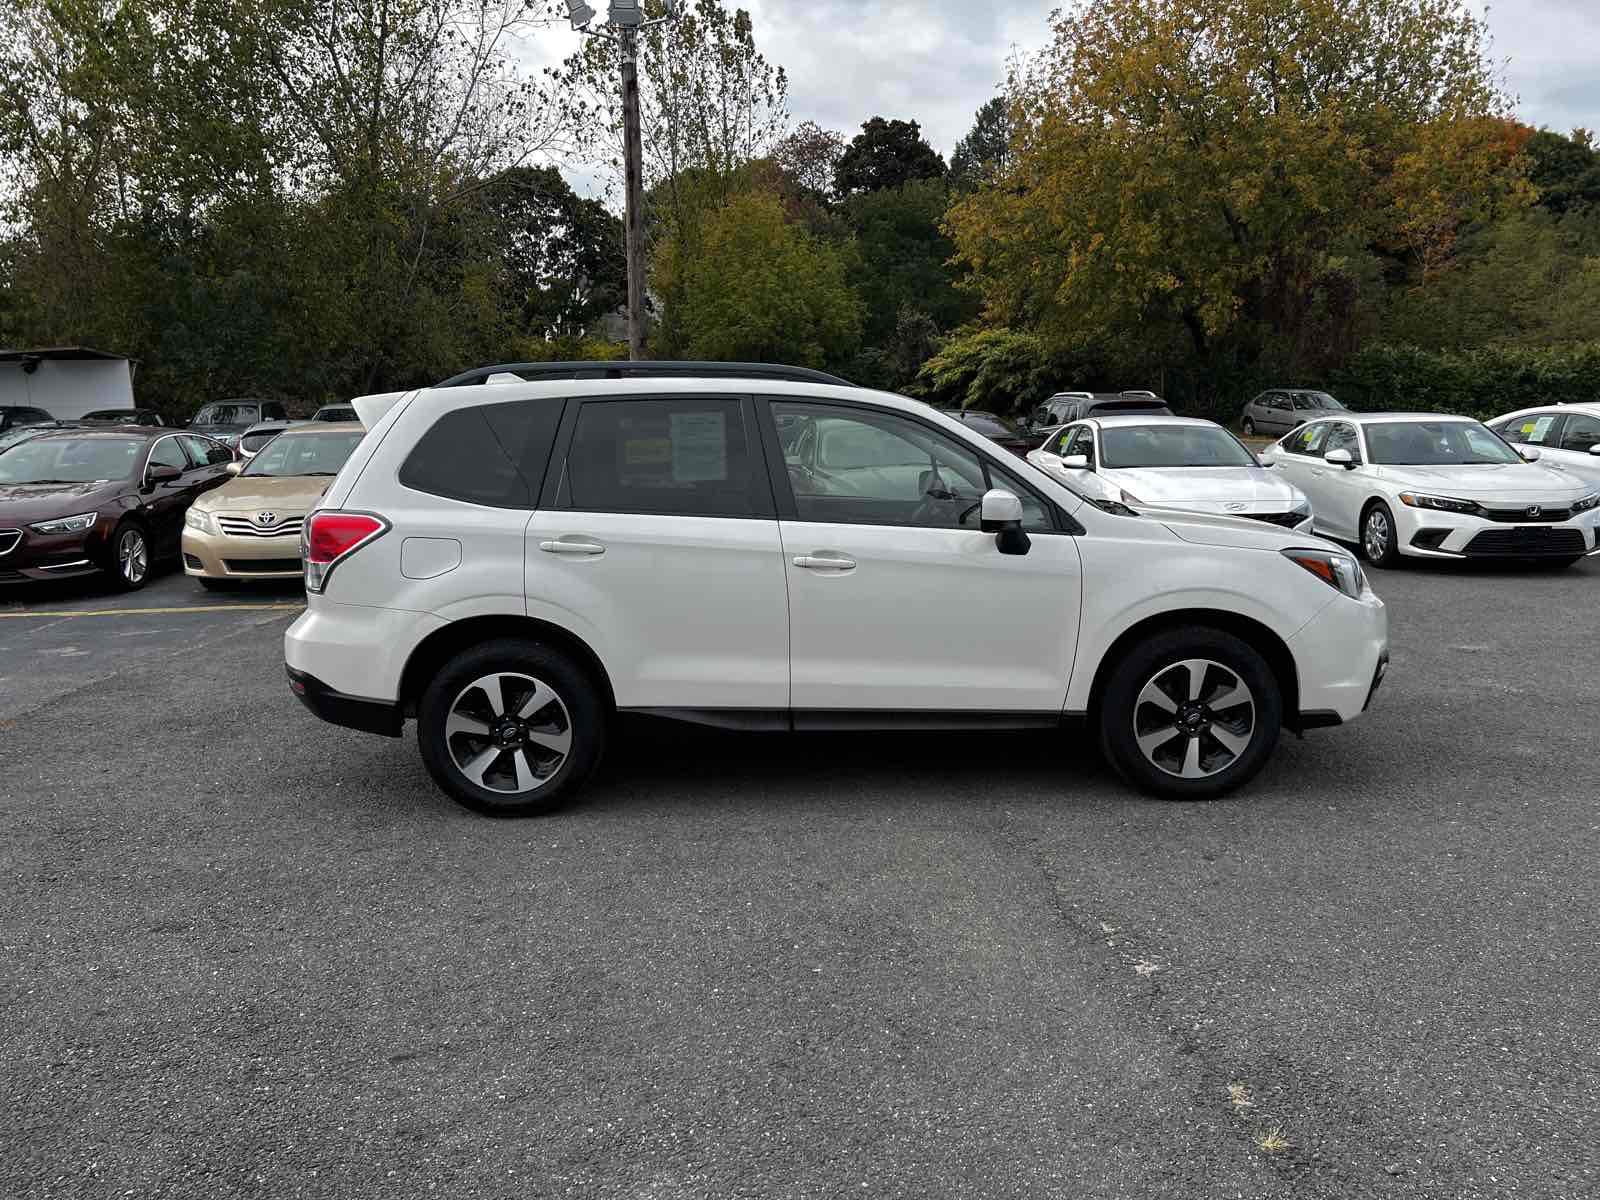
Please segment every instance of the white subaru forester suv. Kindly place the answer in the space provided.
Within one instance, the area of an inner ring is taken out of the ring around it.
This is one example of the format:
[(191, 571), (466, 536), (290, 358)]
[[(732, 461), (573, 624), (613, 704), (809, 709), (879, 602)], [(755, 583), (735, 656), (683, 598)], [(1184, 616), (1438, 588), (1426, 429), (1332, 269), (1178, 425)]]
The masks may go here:
[(1090, 728), (1116, 770), (1139, 788), (1168, 798), (1213, 798), (1250, 780), (1274, 750), (1280, 733), (1348, 722), (1367, 707), (1388, 663), (1386, 612), (1348, 551), (1317, 538), (1234, 517), (1139, 512), (1113, 499), (1083, 495), (922, 403), (791, 368), (622, 363), (612, 377), (524, 381), (514, 368), (487, 368), (433, 388), (358, 401), (370, 431), (303, 527), (308, 608), (285, 635), (291, 687), (323, 719), (396, 738), (414, 717), (422, 756), (438, 785), (469, 808), (502, 815), (546, 812), (574, 796), (600, 759), (613, 714), (627, 711), (746, 730)]

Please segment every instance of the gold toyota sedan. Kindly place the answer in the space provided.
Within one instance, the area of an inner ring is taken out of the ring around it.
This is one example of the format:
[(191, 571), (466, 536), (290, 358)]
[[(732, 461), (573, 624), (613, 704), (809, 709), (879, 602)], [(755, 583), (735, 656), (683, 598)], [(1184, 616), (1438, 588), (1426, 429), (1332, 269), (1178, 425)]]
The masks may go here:
[(290, 427), (267, 442), (227, 484), (203, 495), (186, 513), (182, 544), (185, 573), (213, 590), (231, 581), (280, 580), (301, 575), (300, 536), (304, 516), (316, 504), (366, 433), (359, 423), (322, 423)]

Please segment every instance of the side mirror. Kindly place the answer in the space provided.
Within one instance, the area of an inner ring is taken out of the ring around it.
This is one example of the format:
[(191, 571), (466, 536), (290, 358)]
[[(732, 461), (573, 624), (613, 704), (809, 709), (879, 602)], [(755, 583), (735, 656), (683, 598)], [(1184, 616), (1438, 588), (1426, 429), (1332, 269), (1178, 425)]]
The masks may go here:
[(236, 460), (225, 463), (225, 470), (231, 476), (235, 476), (239, 475), (245, 465), (241, 462)]
[(980, 508), (980, 526), (983, 532), (996, 534), (996, 547), (1000, 553), (1010, 555), (1026, 555), (1031, 547), (1031, 541), (1022, 527), (1023, 512), (1021, 500), (1012, 492), (998, 488), (987, 491), (982, 498)]
[(182, 472), (176, 467), (165, 464), (153, 464), (148, 469), (146, 475), (146, 486), (150, 487), (174, 481), (181, 477)]
[(1530, 463), (1537, 462), (1541, 457), (1542, 452), (1537, 448), (1530, 445), (1520, 444), (1514, 447), (1520, 456), (1526, 461)]
[(1092, 466), (1087, 455), (1075, 454), (1060, 459), (1061, 466), (1072, 469), (1088, 469)]
[(1600, 441), (1590, 446), (1588, 453), (1595, 456), (1600, 456)]
[(1357, 465), (1350, 451), (1342, 448), (1338, 448), (1327, 452), (1325, 456), (1325, 461), (1330, 464), (1339, 466), (1347, 470), (1351, 470)]

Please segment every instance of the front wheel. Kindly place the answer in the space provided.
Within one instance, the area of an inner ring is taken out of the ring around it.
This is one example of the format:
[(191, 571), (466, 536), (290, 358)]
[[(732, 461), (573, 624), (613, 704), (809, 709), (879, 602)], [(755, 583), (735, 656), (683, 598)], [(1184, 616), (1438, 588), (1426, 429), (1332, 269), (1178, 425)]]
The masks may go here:
[(590, 676), (567, 656), (537, 642), (507, 639), (489, 642), (459, 654), (439, 671), (422, 695), (418, 710), (418, 746), (431, 776), (453, 799), (476, 811), (495, 816), (538, 816), (563, 806), (579, 790), (599, 761), (606, 737), (607, 707)]
[(1378, 501), (1370, 505), (1363, 513), (1361, 527), (1361, 550), (1363, 558), (1371, 565), (1382, 568), (1393, 568), (1399, 564), (1400, 556), (1397, 543), (1397, 533), (1392, 512), (1385, 503)]
[(1165, 798), (1199, 800), (1215, 798), (1241, 787), (1258, 773), (1277, 745), (1283, 717), (1281, 689), (1268, 663), (1252, 646), (1232, 634), (1205, 627), (1185, 627), (1156, 635), (1136, 647), (1113, 668), (1099, 707), (1100, 738), (1107, 758), (1123, 777), (1140, 789)]
[(143, 528), (129, 521), (119, 527), (113, 536), (111, 547), (112, 554), (108, 569), (123, 590), (131, 591), (141, 589), (148, 580), (150, 567), (150, 551), (148, 541)]

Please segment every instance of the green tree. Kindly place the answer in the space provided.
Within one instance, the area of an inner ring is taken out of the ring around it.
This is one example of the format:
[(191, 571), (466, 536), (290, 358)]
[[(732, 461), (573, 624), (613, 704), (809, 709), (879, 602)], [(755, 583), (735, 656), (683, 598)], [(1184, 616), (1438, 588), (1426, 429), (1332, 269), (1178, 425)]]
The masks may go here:
[(1012, 127), (1010, 102), (1006, 96), (995, 96), (977, 110), (971, 130), (957, 143), (950, 160), (950, 176), (960, 186), (972, 189), (1004, 173), (1010, 167)]
[(1051, 46), (1016, 71), (1008, 86), (1019, 124), (1014, 160), (996, 182), (953, 208), (948, 223), (994, 323), (1047, 329), (1058, 339), (1086, 329), (1154, 328), (1180, 322), (1200, 363), (1317, 363), (1344, 334), (1372, 258), (1425, 268), (1442, 261), (1462, 227), (1526, 201), (1518, 153), (1524, 134), (1503, 116), (1509, 104), (1496, 88), (1480, 22), (1457, 0), (1087, 0), (1056, 16)]
[(834, 187), (837, 197), (844, 198), (858, 193), (898, 187), (917, 179), (942, 178), (946, 172), (944, 161), (922, 137), (917, 121), (889, 120), (876, 116), (862, 124), (862, 130), (843, 151), (835, 168)]
[(661, 351), (673, 357), (788, 362), (817, 367), (844, 364), (859, 346), (861, 320), (859, 303), (849, 287), (840, 256), (834, 249), (786, 221), (780, 200), (769, 193), (747, 192), (706, 213), (697, 228), (693, 246), (685, 246), (675, 234), (659, 246), (653, 265), (652, 286), (669, 300), (658, 333)]
[(1572, 208), (1600, 203), (1600, 154), (1594, 149), (1589, 131), (1579, 129), (1569, 138), (1545, 129), (1532, 133), (1525, 150), (1529, 165), (1529, 182), (1539, 191), (1539, 205), (1560, 214)]

